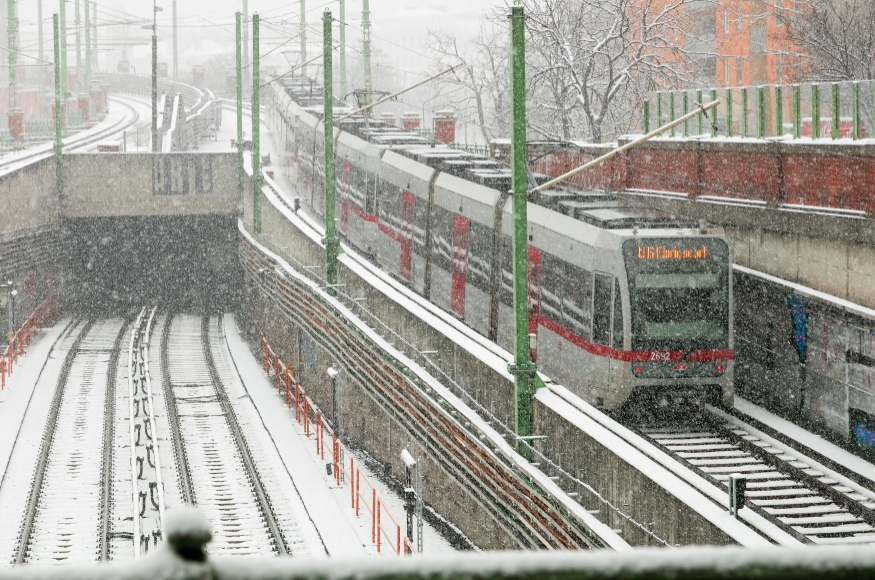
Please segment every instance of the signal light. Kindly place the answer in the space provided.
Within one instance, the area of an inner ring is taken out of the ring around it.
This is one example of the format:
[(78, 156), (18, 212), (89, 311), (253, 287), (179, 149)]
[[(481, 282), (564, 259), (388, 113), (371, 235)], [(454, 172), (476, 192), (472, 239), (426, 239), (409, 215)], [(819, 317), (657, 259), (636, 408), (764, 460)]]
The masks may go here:
[(634, 367), (634, 373), (637, 374), (641, 374), (642, 370), (642, 366), (639, 365), (639, 366)]
[(718, 373), (722, 373), (724, 370), (724, 365), (720, 364), (716, 365), (716, 370)]

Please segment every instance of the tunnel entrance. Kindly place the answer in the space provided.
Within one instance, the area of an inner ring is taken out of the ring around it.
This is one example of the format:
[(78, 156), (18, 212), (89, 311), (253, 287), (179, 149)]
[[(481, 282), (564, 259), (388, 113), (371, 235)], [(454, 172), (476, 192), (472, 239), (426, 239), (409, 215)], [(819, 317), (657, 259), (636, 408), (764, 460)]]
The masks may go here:
[(237, 236), (236, 217), (231, 215), (74, 218), (65, 221), (65, 236), (69, 245), (69, 261), (66, 272), (69, 305), (87, 311), (111, 311), (158, 303), (165, 308), (190, 311), (235, 310), (239, 302), (242, 279), (237, 257)]

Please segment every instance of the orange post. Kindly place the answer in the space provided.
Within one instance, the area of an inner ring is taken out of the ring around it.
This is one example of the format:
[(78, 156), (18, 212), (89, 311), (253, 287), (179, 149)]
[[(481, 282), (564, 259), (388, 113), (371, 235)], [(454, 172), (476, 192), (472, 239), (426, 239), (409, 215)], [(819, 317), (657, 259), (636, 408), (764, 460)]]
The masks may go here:
[(25, 324), (26, 330), (26, 345), (28, 348), (31, 344), (31, 317), (29, 317), (26, 322)]
[(25, 354), (24, 347), (24, 342), (22, 339), (22, 330), (21, 327), (17, 333), (17, 340), (19, 348), (19, 356), (23, 356)]
[(376, 535), (375, 537), (376, 525), (377, 502), (376, 495), (376, 490), (372, 488), (372, 543), (376, 543)]
[(303, 416), (305, 436), (309, 437), (309, 416), (308, 399), (305, 393), (302, 388), (303, 402)]
[(282, 366), (281, 362), (275, 354), (274, 359), (274, 369), (276, 380), (276, 389), (279, 394), (281, 387), (281, 372)]
[(354, 508), (355, 506), (356, 486), (356, 482), (353, 476), (355, 473), (354, 465), (354, 461), (353, 457), (350, 457), (350, 478), (351, 500), (351, 507)]
[(402, 554), (401, 549), (401, 530), (400, 525), (396, 524), (396, 540), (397, 554), (400, 555)]
[(318, 456), (320, 453), (320, 435), (321, 431), (320, 424), (320, 416), (318, 411), (316, 410), (314, 420), (314, 426), (316, 445), (316, 452)]
[(290, 408), (291, 402), (290, 389), (291, 373), (287, 367), (285, 378), (286, 376), (285, 387), (285, 397), (287, 408)]
[(332, 445), (333, 463), (335, 474), (336, 484), (340, 486), (340, 472), (341, 466), (339, 462), (339, 445), (334, 432), (332, 432)]
[(301, 419), (300, 418), (299, 389), (300, 389), (299, 384), (295, 380), (294, 397), (295, 415), (296, 421), (300, 423)]
[(6, 375), (6, 360), (5, 356), (0, 358), (0, 381), (2, 381), (2, 385), (0, 385), (0, 389), (5, 389)]
[(263, 365), (266, 373), (269, 373), (268, 360), (268, 347), (266, 339), (262, 336), (263, 363)]
[(357, 517), (360, 515), (360, 472), (357, 468), (355, 476), (355, 494), (354, 498), (355, 502), (355, 513)]
[(380, 553), (381, 551), (381, 530), (380, 513), (381, 503), (378, 498), (376, 501), (376, 518), (377, 552)]

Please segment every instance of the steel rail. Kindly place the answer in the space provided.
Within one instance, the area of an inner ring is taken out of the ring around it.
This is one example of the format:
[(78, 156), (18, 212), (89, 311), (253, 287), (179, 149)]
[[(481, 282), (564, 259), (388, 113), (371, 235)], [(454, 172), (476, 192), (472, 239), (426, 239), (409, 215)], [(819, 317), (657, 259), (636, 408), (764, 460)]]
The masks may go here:
[(112, 532), (111, 510), (112, 504), (113, 444), (115, 429), (116, 384), (121, 341), (128, 327), (127, 320), (122, 326), (116, 339), (115, 346), (111, 352), (107, 371), (104, 419), (104, 430), (100, 489), (101, 503), (99, 549), (99, 561), (109, 561), (109, 542)]
[(160, 348), (160, 353), (163, 387), (165, 391), (165, 402), (177, 468), (178, 480), (183, 503), (196, 505), (197, 501), (191, 476), (191, 472), (188, 462), (184, 444), (181, 434), (180, 422), (176, 400), (174, 395), (170, 378), (169, 359), (169, 338), (171, 325), (174, 313), (169, 312), (166, 317), (162, 333)]
[[(157, 305), (151, 311), (143, 338), (143, 355), (146, 381), (145, 385), (149, 402), (148, 409), (148, 413), (154, 429), (157, 423), (154, 411), (154, 400), (151, 385), (151, 373), (149, 363), (149, 347), (152, 325), (157, 309)], [(159, 447), (157, 435), (157, 431), (155, 431), (155, 439), (153, 443), (157, 494), (158, 492), (159, 518), (162, 528), (165, 520), (165, 503), (163, 478), (161, 468)]]
[(282, 557), (290, 554), (266, 491), (262, 483), (246, 441), (237, 419), (236, 414), (227, 395), (226, 390), (216, 367), (212, 352), (209, 333), (210, 315), (204, 315), (201, 328), (201, 339), (207, 367), (220, 404), (227, 422), (231, 430), (245, 467), (260, 510), (274, 539), (274, 547)]
[[(133, 113), (133, 117), (126, 117), (121, 119), (111, 126), (103, 130), (97, 134), (84, 137), (77, 134), (69, 137), (67, 142), (62, 145), (62, 152), (67, 152), (76, 150), (104, 139), (112, 135), (119, 133), (136, 124), (139, 119), (139, 115), (133, 106), (127, 103), (121, 102), (120, 104), (128, 109)], [(0, 170), (11, 165), (26, 162), (43, 156), (46, 158), (53, 156), (51, 148), (45, 150), (37, 151), (18, 157), (0, 162)]]
[(138, 493), (136, 462), (136, 441), (134, 431), (134, 418), (133, 401), (134, 397), (133, 384), (136, 366), (135, 346), (142, 327), (143, 318), (145, 311), (145, 307), (140, 311), (133, 328), (128, 353), (128, 414), (129, 445), (130, 455), (129, 464), (131, 475), (132, 529), (132, 537), (134, 557), (140, 557), (140, 539), (139, 535), (140, 523), (140, 515), (138, 507)]

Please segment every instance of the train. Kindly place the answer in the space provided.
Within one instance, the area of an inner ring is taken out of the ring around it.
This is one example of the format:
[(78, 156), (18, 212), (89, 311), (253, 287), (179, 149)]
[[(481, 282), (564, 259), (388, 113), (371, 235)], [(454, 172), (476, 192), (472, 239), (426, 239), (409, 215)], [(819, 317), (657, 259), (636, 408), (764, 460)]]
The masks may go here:
[[(532, 356), (542, 373), (602, 410), (692, 407), (708, 404), (732, 407), (734, 391), (732, 252), (723, 230), (644, 207), (631, 207), (606, 192), (556, 188), (531, 197), (528, 207), (528, 322)], [(420, 134), (372, 119), (354, 115), (335, 124), (338, 233), (346, 242), (391, 276), (508, 351), (513, 344), (510, 172), (499, 160), (438, 144)], [(322, 97), (319, 88), (296, 76), (274, 83), (264, 98), (268, 126), (281, 150), (279, 164), (296, 188), (302, 203), (320, 215), (324, 215)], [(335, 119), (350, 110), (342, 103), (335, 103)], [(532, 174), (530, 183), (543, 183), (547, 176)]]

